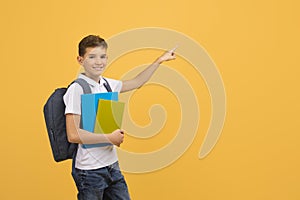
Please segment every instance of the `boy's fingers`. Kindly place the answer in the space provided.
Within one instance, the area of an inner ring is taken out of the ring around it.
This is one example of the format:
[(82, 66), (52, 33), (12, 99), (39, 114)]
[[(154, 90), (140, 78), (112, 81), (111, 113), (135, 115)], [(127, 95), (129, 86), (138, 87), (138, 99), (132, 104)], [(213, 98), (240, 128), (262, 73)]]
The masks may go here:
[(178, 46), (177, 44), (173, 49), (169, 50), (170, 53), (174, 54), (175, 50), (179, 47)]

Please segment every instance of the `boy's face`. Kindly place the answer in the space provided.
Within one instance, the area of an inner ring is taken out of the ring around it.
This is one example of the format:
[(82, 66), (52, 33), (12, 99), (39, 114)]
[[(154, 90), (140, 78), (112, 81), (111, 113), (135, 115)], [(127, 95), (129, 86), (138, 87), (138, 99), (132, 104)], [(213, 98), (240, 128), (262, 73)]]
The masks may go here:
[(106, 48), (105, 48), (101, 46), (99, 47), (90, 47), (86, 48), (86, 52), (82, 58), (82, 56), (78, 56), (77, 59), (79, 63), (79, 64), (83, 66), (85, 71), (85, 75), (91, 78), (97, 82), (99, 81), (99, 76), (102, 74), (106, 67), (107, 63), (107, 56), (106, 52), (107, 52)]

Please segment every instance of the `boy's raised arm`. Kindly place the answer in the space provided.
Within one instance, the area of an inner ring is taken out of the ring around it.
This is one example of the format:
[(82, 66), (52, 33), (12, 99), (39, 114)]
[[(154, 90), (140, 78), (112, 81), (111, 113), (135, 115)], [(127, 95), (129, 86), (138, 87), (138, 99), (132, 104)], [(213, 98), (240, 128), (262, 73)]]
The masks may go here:
[(174, 60), (176, 57), (174, 53), (177, 47), (176, 45), (176, 47), (166, 52), (161, 56), (157, 59), (150, 65), (144, 70), (135, 77), (135, 78), (128, 80), (123, 81), (121, 92), (124, 92), (139, 88), (140, 87), (148, 81), (159, 66), (159, 65), (165, 61)]

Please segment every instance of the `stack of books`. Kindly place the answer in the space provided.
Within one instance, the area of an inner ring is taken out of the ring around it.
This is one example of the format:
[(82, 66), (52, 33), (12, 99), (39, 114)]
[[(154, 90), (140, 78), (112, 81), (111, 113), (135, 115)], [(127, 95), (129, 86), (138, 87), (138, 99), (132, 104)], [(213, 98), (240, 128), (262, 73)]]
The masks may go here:
[[(121, 128), (124, 110), (125, 104), (124, 102), (118, 102), (118, 92), (107, 92), (105, 93), (85, 94), (81, 95), (81, 121), (83, 129), (96, 134), (107, 134)], [(98, 144), (84, 144), (82, 148), (90, 148), (101, 147), (111, 145), (110, 143), (100, 143)]]

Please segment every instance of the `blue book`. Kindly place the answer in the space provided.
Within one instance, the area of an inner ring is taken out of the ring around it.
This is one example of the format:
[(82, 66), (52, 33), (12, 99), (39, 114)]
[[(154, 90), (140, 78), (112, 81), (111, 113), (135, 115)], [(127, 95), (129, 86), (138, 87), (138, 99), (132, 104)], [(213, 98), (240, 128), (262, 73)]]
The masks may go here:
[[(95, 122), (96, 117), (98, 108), (98, 103), (99, 99), (109, 100), (118, 101), (118, 92), (107, 92), (103, 93), (85, 94), (81, 95), (81, 107), (82, 105), (81, 111), (82, 125), (84, 130), (91, 132), (94, 132)], [(84, 149), (85, 148), (90, 148), (106, 146), (109, 144), (103, 143), (99, 144), (86, 144), (82, 145)]]

